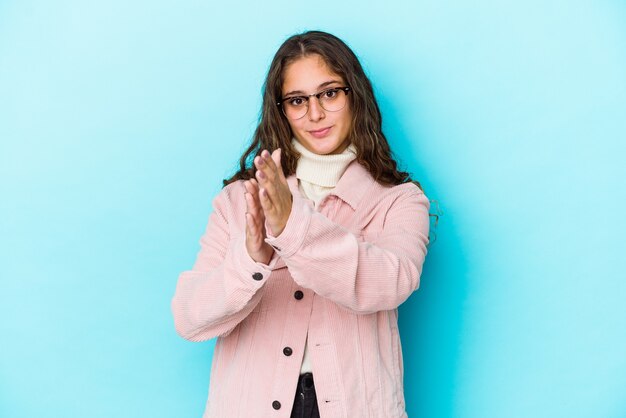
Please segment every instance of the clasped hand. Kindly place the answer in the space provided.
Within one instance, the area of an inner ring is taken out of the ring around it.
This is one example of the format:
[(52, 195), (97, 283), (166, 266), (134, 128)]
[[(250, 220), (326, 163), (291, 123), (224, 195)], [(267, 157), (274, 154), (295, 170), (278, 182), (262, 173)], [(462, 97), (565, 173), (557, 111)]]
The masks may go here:
[(284, 229), (291, 212), (292, 204), (292, 195), (283, 172), (281, 164), (281, 150), (277, 149), (271, 155), (267, 150), (263, 150), (259, 156), (255, 157), (254, 162), (256, 169), (255, 179), (244, 181), (246, 206), (246, 244), (247, 250), (252, 259), (265, 264), (269, 263), (274, 249), (264, 241), (267, 236), (266, 225), (269, 229), (269, 233), (274, 236), (278, 236)]

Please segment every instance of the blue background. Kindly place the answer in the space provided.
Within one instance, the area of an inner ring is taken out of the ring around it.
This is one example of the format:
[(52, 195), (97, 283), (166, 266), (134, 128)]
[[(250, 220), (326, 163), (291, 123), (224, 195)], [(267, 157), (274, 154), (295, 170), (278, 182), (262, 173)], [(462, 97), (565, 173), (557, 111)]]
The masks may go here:
[(402, 165), (414, 174), (443, 213), (418, 292), (400, 308), (408, 415), (427, 418), (626, 417), (626, 275), (623, 269), (626, 191), (626, 4), (622, 1), (486, 1), (291, 2), (113, 1), (106, 2), (3, 0), (0, 9), (0, 417), (200, 417), (206, 399), (213, 343), (192, 344), (175, 335), (169, 305), (179, 273), (192, 265), (216, 193), (248, 141), (257, 121), (262, 82), (274, 52), (288, 35), (307, 29), (323, 29), (339, 35), (356, 51), (373, 82), (383, 112), (386, 132)]

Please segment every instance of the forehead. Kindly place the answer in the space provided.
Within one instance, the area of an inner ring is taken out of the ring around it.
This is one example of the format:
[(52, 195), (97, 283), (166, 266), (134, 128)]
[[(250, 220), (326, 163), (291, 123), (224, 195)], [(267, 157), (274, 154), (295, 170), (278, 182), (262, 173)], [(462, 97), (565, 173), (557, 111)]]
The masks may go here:
[(284, 71), (282, 91), (283, 94), (294, 91), (309, 92), (313, 93), (323, 84), (332, 81), (342, 83), (342, 77), (333, 72), (320, 55), (316, 54), (311, 54), (298, 59), (287, 65)]

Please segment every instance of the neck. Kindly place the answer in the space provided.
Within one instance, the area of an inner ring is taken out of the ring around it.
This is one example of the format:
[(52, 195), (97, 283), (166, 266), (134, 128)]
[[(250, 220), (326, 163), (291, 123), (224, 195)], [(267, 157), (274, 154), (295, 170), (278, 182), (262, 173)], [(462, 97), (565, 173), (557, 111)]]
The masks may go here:
[(353, 145), (349, 145), (342, 153), (338, 154), (322, 155), (316, 154), (308, 150), (294, 138), (293, 143), (294, 147), (300, 154), (296, 170), (296, 177), (301, 180), (320, 186), (327, 187), (335, 187), (335, 186), (345, 171), (347, 167), (356, 157), (356, 150)]

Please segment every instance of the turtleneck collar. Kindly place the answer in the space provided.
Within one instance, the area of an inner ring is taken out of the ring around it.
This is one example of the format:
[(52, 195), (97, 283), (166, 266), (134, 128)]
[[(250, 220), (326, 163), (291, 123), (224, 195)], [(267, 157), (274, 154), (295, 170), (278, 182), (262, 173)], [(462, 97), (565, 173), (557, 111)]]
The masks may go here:
[(301, 180), (318, 186), (327, 187), (335, 187), (341, 177), (350, 163), (356, 158), (356, 148), (351, 144), (340, 154), (322, 155), (316, 154), (308, 150), (294, 138), (292, 141), (293, 146), (300, 154), (296, 170), (296, 177)]

